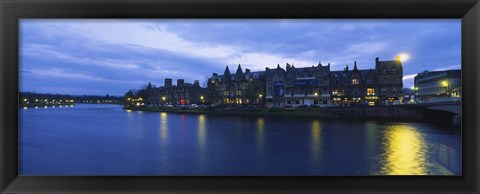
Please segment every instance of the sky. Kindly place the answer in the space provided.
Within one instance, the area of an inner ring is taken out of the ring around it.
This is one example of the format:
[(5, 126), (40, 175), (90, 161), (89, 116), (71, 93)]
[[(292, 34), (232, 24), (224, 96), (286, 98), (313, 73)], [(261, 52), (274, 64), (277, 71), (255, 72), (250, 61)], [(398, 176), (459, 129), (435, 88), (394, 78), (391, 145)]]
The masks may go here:
[(359, 69), (375, 68), (375, 58), (382, 60), (394, 60), (400, 53), (407, 53), (411, 59), (402, 61), (404, 73), (404, 89), (413, 86), (413, 76), (425, 70), (434, 71), (436, 70), (461, 69), (461, 19), (411, 20), (388, 19), (383, 20), (339, 19), (273, 19), (263, 20), (253, 19), (233, 20), (219, 19), (158, 19), (154, 20), (126, 19), (113, 20), (109, 19), (21, 19), (20, 24), (20, 91), (27, 92), (53, 93), (77, 95), (122, 95), (130, 89), (139, 89), (150, 82), (155, 86), (163, 86), (164, 78), (172, 78), (175, 84), (178, 78), (191, 83), (198, 79), (203, 86), (212, 73), (223, 74), (227, 64), (231, 72), (235, 72), (238, 64), (253, 71), (262, 71), (265, 67), (274, 68), (279, 64), (285, 69), (286, 63), (292, 64), (296, 67), (310, 67), (320, 62), (324, 65), (331, 64), (331, 70), (342, 70), (347, 64), (352, 68), (355, 60)]

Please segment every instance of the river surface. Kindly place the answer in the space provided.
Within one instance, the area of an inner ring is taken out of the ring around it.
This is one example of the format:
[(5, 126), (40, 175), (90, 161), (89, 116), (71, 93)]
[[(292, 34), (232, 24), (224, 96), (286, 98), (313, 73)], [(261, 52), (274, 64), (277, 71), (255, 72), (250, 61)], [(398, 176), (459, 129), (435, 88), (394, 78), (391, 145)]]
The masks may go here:
[(72, 107), (44, 107), (20, 109), (19, 126), (19, 174), (24, 175), (316, 175), (351, 175), (355, 176), (374, 175), (461, 175), (461, 133), (444, 126), (422, 123), (409, 123), (366, 120), (362, 121), (314, 119), (312, 118), (254, 117), (167, 113), (123, 110), (119, 105), (79, 104)]

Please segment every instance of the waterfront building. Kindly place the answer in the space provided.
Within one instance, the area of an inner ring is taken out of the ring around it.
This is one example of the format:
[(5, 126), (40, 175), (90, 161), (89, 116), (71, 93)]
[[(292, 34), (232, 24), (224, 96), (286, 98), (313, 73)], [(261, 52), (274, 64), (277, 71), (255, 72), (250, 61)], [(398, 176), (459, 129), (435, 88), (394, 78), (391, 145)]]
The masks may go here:
[(309, 106), (327, 106), (331, 104), (346, 106), (363, 103), (368, 105), (401, 103), (403, 99), (402, 87), (403, 69), (400, 60), (382, 61), (377, 57), (375, 60), (375, 69), (359, 70), (355, 61), (352, 71), (347, 65), (342, 71), (330, 71), (330, 64), (323, 66), (320, 62), (317, 66), (298, 68), (287, 63), (285, 70), (278, 65), (276, 69), (266, 69), (266, 100), (267, 106), (281, 106), (285, 105), (298, 106), (304, 105)]
[(444, 71), (424, 71), (418, 74), (414, 78), (414, 85), (416, 102), (420, 103), (427, 102), (448, 101), (457, 100), (461, 98), (461, 70), (448, 70)]
[(163, 105), (167, 104), (176, 105), (201, 104), (207, 103), (207, 99), (205, 97), (206, 89), (201, 87), (200, 88), (199, 80), (195, 80), (194, 84), (190, 83), (185, 83), (184, 79), (177, 79), (176, 85), (173, 85), (171, 78), (166, 78), (164, 82), (164, 86), (153, 88), (152, 92), (148, 92), (148, 104), (155, 105)]
[(264, 84), (264, 72), (251, 72), (246, 68), (244, 73), (240, 64), (239, 64), (235, 73), (236, 74), (231, 73), (227, 65), (223, 75), (219, 75), (215, 73), (208, 79), (208, 83), (207, 96), (212, 104), (245, 104), (260, 103), (262, 98), (263, 90), (261, 89)]
[[(317, 66), (296, 68), (293, 64), (286, 64), (285, 70), (279, 65), (275, 68), (270, 69), (266, 66), (265, 71), (251, 72), (248, 69), (244, 72), (239, 64), (234, 75), (231, 73), (228, 66), (226, 67), (223, 75), (219, 75), (215, 73), (208, 79), (208, 87), (207, 91), (209, 99), (215, 104), (244, 104), (257, 103), (261, 102), (269, 107), (289, 105), (290, 106), (327, 106), (332, 104), (346, 106), (363, 103), (368, 105), (401, 103), (403, 99), (403, 84), (402, 80), (403, 76), (403, 68), (400, 60), (380, 61), (378, 57), (375, 60), (375, 69), (366, 69), (362, 70), (358, 69), (356, 61), (354, 62), (353, 69), (349, 69), (348, 64), (342, 71), (331, 71), (330, 64), (323, 66), (320, 62)], [(263, 91), (253, 91), (249, 90), (249, 86), (255, 82), (259, 82), (263, 84), (265, 89)], [(257, 98), (251, 98), (252, 95)]]

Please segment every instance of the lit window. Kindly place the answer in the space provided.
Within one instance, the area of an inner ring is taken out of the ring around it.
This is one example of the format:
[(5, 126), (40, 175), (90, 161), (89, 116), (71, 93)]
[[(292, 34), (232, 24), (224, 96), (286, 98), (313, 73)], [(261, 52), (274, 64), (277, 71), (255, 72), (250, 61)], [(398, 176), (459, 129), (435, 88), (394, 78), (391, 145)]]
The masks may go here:
[(367, 95), (375, 95), (375, 89), (373, 88), (367, 88)]
[(354, 85), (358, 85), (359, 84), (359, 80), (357, 79), (352, 79), (352, 84)]

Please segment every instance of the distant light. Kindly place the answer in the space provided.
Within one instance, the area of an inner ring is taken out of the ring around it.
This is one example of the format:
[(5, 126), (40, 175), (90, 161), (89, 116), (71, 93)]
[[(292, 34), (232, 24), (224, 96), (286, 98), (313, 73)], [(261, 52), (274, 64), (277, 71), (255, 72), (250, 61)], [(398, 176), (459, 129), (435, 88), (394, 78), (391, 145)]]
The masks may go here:
[(414, 90), (415, 90), (415, 87), (413, 86), (409, 89)]
[(406, 61), (410, 59), (410, 55), (407, 53), (401, 53), (397, 56), (397, 60), (401, 61), (402, 62)]
[(318, 93), (316, 92), (313, 94), (316, 96), (318, 96)]
[(25, 97), (24, 102), (28, 101)]

